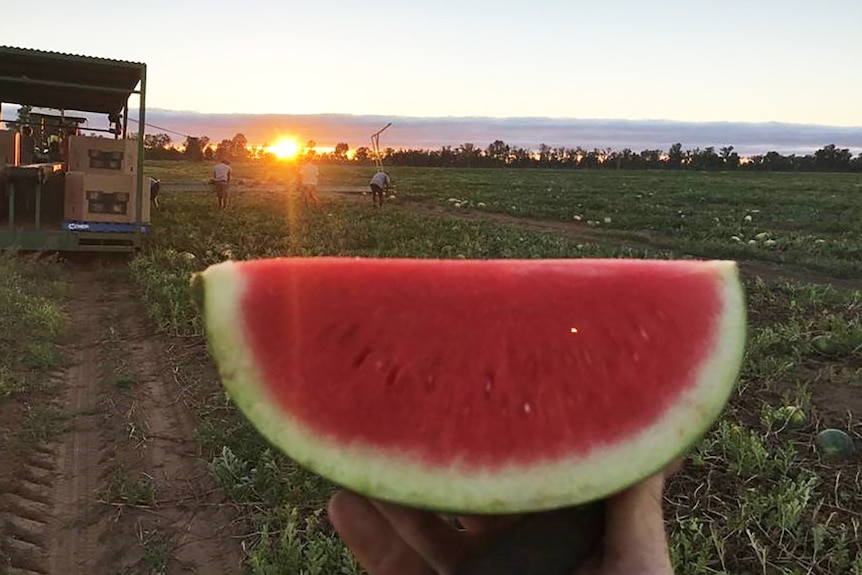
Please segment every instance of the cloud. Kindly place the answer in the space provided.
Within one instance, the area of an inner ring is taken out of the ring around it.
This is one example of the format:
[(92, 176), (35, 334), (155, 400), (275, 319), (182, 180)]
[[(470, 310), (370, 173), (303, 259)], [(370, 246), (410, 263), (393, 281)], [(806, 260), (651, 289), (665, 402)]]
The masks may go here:
[[(862, 153), (862, 128), (853, 128), (781, 123), (683, 122), (656, 120), (521, 118), (452, 117), (409, 117), (363, 116), (339, 114), (305, 115), (204, 114), (193, 112), (149, 109), (146, 122), (159, 128), (148, 128), (148, 132), (158, 132), (167, 129), (180, 134), (205, 135), (216, 142), (242, 132), (252, 144), (272, 142), (280, 135), (291, 135), (303, 141), (314, 140), (319, 146), (331, 146), (344, 141), (352, 148), (370, 145), (370, 135), (391, 121), (393, 125), (381, 137), (381, 146), (396, 148), (435, 148), (470, 143), (482, 148), (499, 139), (511, 145), (534, 149), (543, 143), (553, 147), (612, 148), (618, 150), (626, 148), (639, 152), (645, 149), (667, 149), (676, 142), (682, 143), (684, 149), (731, 146), (742, 155), (762, 154), (772, 150), (785, 154), (808, 154), (828, 144), (850, 149), (854, 154)], [(14, 117), (14, 108), (3, 105), (3, 113), (6, 118)], [(94, 125), (105, 126), (105, 119), (90, 115)], [(174, 140), (183, 140), (182, 135), (172, 134)], [(132, 109), (130, 116), (135, 119), (138, 113)]]

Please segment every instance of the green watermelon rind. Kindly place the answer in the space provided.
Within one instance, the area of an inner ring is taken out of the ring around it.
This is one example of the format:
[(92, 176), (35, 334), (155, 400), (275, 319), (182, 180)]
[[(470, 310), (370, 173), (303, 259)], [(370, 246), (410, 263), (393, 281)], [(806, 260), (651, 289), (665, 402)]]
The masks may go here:
[(337, 443), (303, 426), (295, 417), (279, 408), (264, 388), (251, 351), (244, 338), (239, 306), (245, 285), (237, 263), (229, 261), (212, 266), (192, 278), (194, 297), (203, 313), (208, 348), (230, 397), (254, 427), (268, 440), (298, 464), (347, 489), (385, 501), (443, 512), (498, 514), (539, 511), (576, 505), (607, 497), (663, 469), (697, 443), (717, 420), (734, 390), (741, 367), (746, 341), (746, 306), (736, 261), (696, 262), (713, 273), (721, 284), (724, 305), (718, 325), (714, 351), (701, 369), (694, 386), (675, 403), (658, 423), (626, 442), (599, 448), (589, 455), (546, 463), (481, 470), (456, 462), (445, 468), (427, 465), (407, 453), (383, 452), (371, 445)]
[(819, 432), (815, 438), (815, 445), (818, 452), (827, 459), (838, 459), (850, 457), (856, 453), (856, 448), (855, 443), (851, 437), (847, 433), (842, 430), (832, 428), (828, 428)]

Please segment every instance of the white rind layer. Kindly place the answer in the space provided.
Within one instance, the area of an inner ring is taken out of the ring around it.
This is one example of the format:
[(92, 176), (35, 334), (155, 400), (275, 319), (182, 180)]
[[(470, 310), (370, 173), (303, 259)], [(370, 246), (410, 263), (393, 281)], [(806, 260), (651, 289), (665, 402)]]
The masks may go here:
[(209, 346), (219, 368), (222, 382), (239, 408), (268, 440), (298, 463), (341, 486), (380, 499), (412, 506), (465, 513), (503, 513), (526, 512), (575, 505), (605, 497), (621, 490), (664, 468), (698, 441), (719, 416), (734, 389), (743, 358), (746, 335), (746, 305), (736, 263), (732, 261), (691, 262), (714, 274), (722, 286), (723, 302), (715, 348), (698, 375), (695, 383), (655, 425), (617, 445), (603, 446), (584, 457), (571, 457), (543, 464), (497, 468), (483, 472), (457, 463), (447, 468), (425, 466), (407, 453), (383, 452), (369, 445), (337, 443), (308, 429), (268, 397), (243, 334), (240, 303), (245, 284), (233, 261), (215, 265), (200, 274), (204, 282), (204, 310)]

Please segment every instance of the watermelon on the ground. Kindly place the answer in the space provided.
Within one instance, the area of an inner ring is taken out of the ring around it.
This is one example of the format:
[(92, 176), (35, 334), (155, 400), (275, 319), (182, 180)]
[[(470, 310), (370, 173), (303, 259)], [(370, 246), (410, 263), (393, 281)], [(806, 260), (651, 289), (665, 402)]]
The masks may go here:
[(811, 345), (815, 352), (826, 357), (833, 357), (841, 354), (843, 351), (841, 344), (835, 340), (835, 338), (830, 335), (818, 335), (811, 340)]
[(661, 469), (699, 439), (720, 414), (735, 385), (743, 355), (746, 333), (745, 302), (736, 264), (730, 261), (666, 261), (615, 259), (493, 260), (334, 258), (282, 258), (218, 263), (193, 277), (193, 291), (204, 316), (208, 344), (223, 383), (239, 408), (267, 439), (300, 464), (338, 484), (373, 497), (423, 508), (476, 513), (504, 513), (558, 508), (598, 499), (624, 488)]
[(829, 459), (838, 459), (850, 457), (855, 454), (856, 450), (855, 445), (852, 439), (848, 434), (841, 430), (832, 428), (827, 428), (818, 433), (815, 439), (815, 445), (818, 451), (825, 457)]
[(789, 429), (797, 429), (805, 425), (807, 420), (804, 410), (801, 407), (792, 405), (787, 405), (781, 407), (776, 410), (775, 415), (779, 423)]

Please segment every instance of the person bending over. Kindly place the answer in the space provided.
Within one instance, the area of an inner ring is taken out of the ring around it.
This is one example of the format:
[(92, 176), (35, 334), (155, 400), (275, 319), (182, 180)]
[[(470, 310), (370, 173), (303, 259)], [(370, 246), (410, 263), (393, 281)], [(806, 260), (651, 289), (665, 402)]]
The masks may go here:
[(372, 178), (370, 182), (370, 186), (372, 193), (372, 199), (375, 207), (381, 207), (384, 199), (384, 194), (388, 191), (391, 184), (391, 179), (388, 172), (380, 170)]

